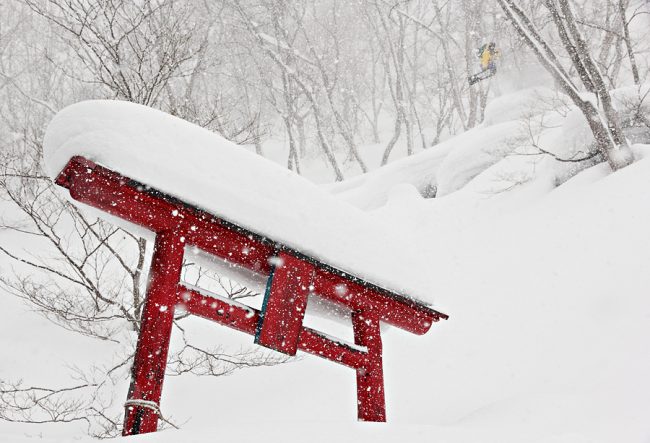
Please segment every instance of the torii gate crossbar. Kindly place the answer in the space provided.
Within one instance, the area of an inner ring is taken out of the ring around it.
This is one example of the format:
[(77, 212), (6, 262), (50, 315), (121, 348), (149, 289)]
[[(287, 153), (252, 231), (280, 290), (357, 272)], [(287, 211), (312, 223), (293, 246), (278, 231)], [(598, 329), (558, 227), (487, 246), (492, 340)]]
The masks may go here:
[[(55, 181), (57, 185), (68, 188), (71, 198), (153, 231), (156, 237), (140, 331), (132, 371), (132, 379), (126, 403), (123, 436), (156, 431), (160, 412), (159, 407), (175, 308), (181, 304), (185, 311), (252, 335), (256, 343), (289, 355), (295, 355), (298, 349), (344, 365), (356, 370), (359, 420), (381, 422), (386, 420), (380, 327), (380, 322), (385, 322), (416, 334), (425, 334), (433, 323), (448, 316), (410, 298), (388, 291), (178, 200), (77, 155), (71, 159)], [(268, 277), (263, 309), (258, 310), (226, 298), (191, 287), (181, 281), (181, 268), (186, 246), (196, 247), (205, 252)], [(346, 344), (302, 325), (308, 294), (315, 294), (351, 310), (355, 344)]]

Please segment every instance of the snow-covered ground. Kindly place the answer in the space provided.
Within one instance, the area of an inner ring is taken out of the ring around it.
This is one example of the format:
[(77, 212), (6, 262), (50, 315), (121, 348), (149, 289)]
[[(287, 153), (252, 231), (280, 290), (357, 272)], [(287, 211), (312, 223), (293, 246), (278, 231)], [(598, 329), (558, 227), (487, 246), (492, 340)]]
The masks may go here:
[[(580, 139), (584, 140), (584, 125), (569, 106), (562, 115), (544, 107), (557, 96), (539, 89), (497, 98), (487, 109), (485, 124), (427, 150), (339, 184), (301, 192), (368, 223), (368, 233), (395, 231), (399, 246), (379, 237), (376, 242), (410, 258), (404, 264), (391, 263), (391, 283), (412, 286), (411, 275), (426, 288), (426, 299), (451, 317), (448, 321), (435, 324), (426, 336), (417, 337), (392, 328), (383, 333), (388, 424), (356, 423), (354, 371), (308, 355), (290, 364), (239, 371), (226, 378), (167, 378), (161, 407), (165, 414), (182, 424), (182, 429), (129, 438), (135, 442), (273, 441), (428, 442), (515, 442), (519, 443), (650, 442), (650, 213), (650, 145), (634, 144), (637, 162), (613, 174), (604, 163), (581, 171), (537, 152), (526, 135), (528, 127), (552, 121), (535, 142), (560, 156), (572, 156)], [(64, 332), (29, 312), (14, 299), (3, 295), (2, 349), (9, 349), (0, 368), (0, 375), (24, 371), (24, 380), (63, 380), (64, 364), (87, 363), (113, 348)], [(80, 429), (51, 426), (38, 428), (0, 422), (1, 441), (16, 442), (40, 440), (46, 442), (91, 441), (77, 438)], [(205, 330), (205, 339), (235, 347), (250, 342), (250, 337), (197, 319), (194, 327)], [(364, 258), (341, 253), (348, 266), (364, 271), (373, 265), (358, 262)], [(437, 187), (437, 198), (422, 198), (423, 190)], [(250, 159), (263, 173), (273, 170)], [(52, 172), (62, 165), (53, 162)]]

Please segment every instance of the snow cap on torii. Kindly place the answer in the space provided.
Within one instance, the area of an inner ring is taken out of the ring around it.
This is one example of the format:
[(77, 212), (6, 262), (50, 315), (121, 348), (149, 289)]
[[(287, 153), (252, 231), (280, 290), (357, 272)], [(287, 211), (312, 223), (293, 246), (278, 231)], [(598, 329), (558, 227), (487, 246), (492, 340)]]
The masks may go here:
[[(124, 435), (154, 431), (159, 417), (159, 406), (174, 308), (181, 303), (189, 313), (201, 316), (254, 335), (257, 343), (291, 355), (300, 349), (354, 368), (357, 372), (359, 415), (360, 420), (385, 421), (385, 410), (379, 322), (384, 321), (417, 334), (425, 333), (433, 323), (446, 316), (413, 299), (388, 291), (262, 235), (220, 218), (80, 156), (73, 156), (58, 175), (56, 183), (70, 190), (72, 199), (99, 209), (156, 233), (156, 242), (146, 303), (143, 311), (142, 324), (133, 370), (132, 382), (126, 406)], [(186, 245), (191, 245), (230, 262), (269, 276), (262, 312), (187, 285), (180, 281), (180, 270)], [(302, 322), (308, 295), (313, 293), (349, 308), (352, 313), (355, 345), (345, 344), (303, 326)]]

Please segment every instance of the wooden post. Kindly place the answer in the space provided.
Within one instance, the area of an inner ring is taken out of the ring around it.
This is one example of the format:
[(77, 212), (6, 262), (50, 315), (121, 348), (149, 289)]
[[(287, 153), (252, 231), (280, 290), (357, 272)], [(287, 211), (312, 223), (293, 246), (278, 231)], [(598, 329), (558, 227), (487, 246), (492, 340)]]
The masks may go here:
[[(188, 312), (255, 336), (257, 343), (293, 356), (298, 349), (355, 369), (357, 381), (358, 419), (362, 421), (386, 422), (380, 321), (419, 335), (426, 333), (433, 323), (449, 316), (403, 295), (394, 293), (316, 260), (302, 256), (275, 242), (148, 187), (82, 157), (73, 157), (56, 179), (57, 185), (68, 188), (72, 198), (157, 233), (148, 289), (143, 309), (141, 325), (125, 412), (123, 436), (156, 431), (160, 415), (159, 407), (175, 307), (182, 299)], [(185, 241), (207, 253), (262, 274), (272, 271), (263, 312), (216, 295), (210, 296), (183, 285), (180, 279)], [(308, 294), (312, 291), (325, 299), (351, 309), (355, 343), (365, 349), (347, 345), (302, 325)]]
[(159, 407), (170, 339), (178, 286), (184, 252), (184, 244), (179, 233), (168, 231), (157, 233), (149, 278), (149, 282), (141, 319), (141, 326), (132, 371), (132, 377), (125, 409), (125, 414), (123, 436), (154, 432), (158, 429)]
[(255, 343), (289, 355), (296, 354), (306, 308), (308, 296), (314, 273), (314, 265), (284, 252), (280, 252), (277, 257), (277, 261), (272, 270), (268, 283), (264, 303), (255, 337)]
[(363, 366), (356, 369), (357, 385), (358, 421), (386, 422), (386, 414), (382, 360), (382, 345), (380, 333), (379, 315), (366, 311), (359, 311), (352, 314), (352, 319), (355, 344), (367, 347), (367, 355)]

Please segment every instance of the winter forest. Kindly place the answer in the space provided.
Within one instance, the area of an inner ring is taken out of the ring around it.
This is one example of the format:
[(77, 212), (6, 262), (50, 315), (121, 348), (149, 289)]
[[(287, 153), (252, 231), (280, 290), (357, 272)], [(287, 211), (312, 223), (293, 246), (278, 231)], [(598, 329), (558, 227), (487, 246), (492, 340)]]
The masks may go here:
[[(641, 0), (1, 0), (0, 13), (0, 442), (84, 442), (120, 437), (150, 276), (155, 235), (81, 202), (54, 181), (71, 157), (78, 154), (138, 182), (346, 273), (450, 315), (421, 337), (381, 323), (387, 423), (358, 423), (355, 371), (303, 352), (294, 357), (254, 344), (252, 337), (193, 316), (180, 305), (171, 311), (172, 332), (161, 403), (155, 405), (160, 432), (131, 441), (306, 441), (394, 442), (401, 441), (573, 443), (650, 441), (650, 159), (650, 1)], [(266, 275), (247, 271), (187, 245), (180, 266), (180, 281), (202, 294), (213, 294), (242, 309), (265, 310)], [(364, 349), (353, 329), (355, 311), (311, 293), (307, 300), (304, 324), (352, 350)]]

